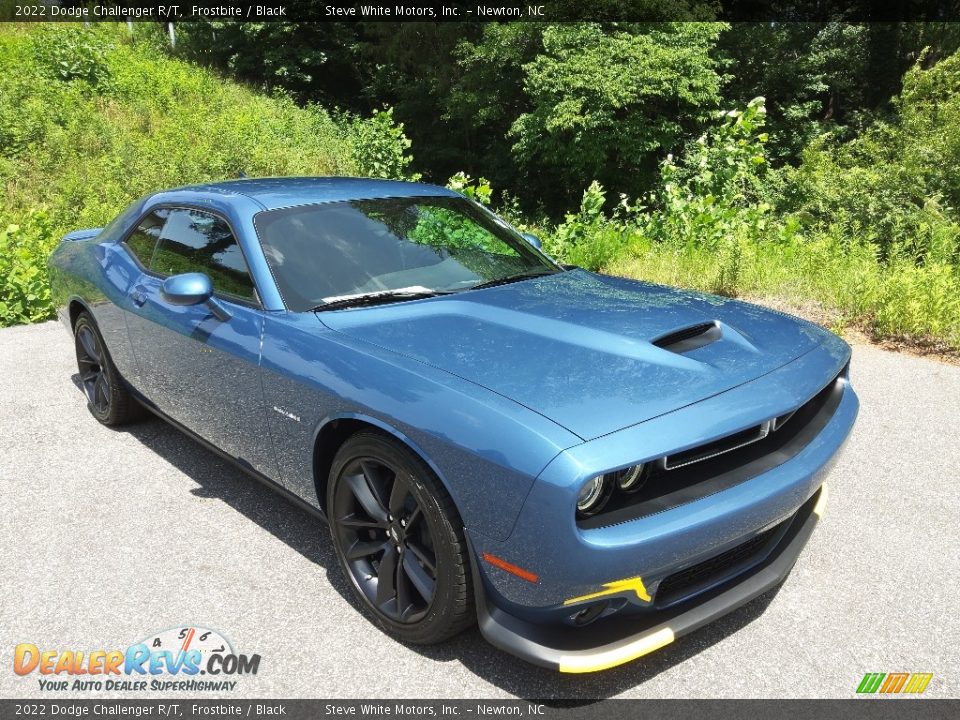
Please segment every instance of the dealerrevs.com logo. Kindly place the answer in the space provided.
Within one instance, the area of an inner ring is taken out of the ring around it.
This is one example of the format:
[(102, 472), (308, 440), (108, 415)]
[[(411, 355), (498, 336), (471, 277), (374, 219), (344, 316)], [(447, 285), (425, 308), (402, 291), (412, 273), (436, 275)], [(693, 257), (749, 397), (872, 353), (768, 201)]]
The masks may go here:
[(43, 649), (32, 643), (19, 643), (14, 650), (13, 668), (16, 675), (36, 677), (40, 689), (46, 691), (233, 691), (238, 683), (237, 676), (257, 675), (262, 656), (236, 653), (230, 641), (217, 631), (201, 627), (189, 626), (168, 629), (150, 636), (123, 649)]

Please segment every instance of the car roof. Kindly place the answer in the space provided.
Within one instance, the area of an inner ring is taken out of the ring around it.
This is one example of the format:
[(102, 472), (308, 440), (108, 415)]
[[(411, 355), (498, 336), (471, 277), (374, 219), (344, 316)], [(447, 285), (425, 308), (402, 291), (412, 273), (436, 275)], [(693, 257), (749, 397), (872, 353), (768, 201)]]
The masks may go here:
[(375, 198), (427, 196), (459, 196), (456, 192), (436, 185), (392, 180), (346, 177), (275, 177), (263, 178), (239, 179), (191, 186), (178, 189), (200, 192), (239, 194), (251, 198), (268, 210), (308, 204)]

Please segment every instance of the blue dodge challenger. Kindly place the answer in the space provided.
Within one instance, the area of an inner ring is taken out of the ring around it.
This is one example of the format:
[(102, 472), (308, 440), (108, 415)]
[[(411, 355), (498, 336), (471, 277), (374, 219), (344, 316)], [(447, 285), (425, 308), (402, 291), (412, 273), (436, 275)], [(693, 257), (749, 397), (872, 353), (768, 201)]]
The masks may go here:
[(149, 409), (327, 522), (340, 563), (364, 611), (391, 635), (408, 643), (439, 643), (477, 622), (487, 641), (528, 661), (570, 673), (592, 672), (633, 660), (738, 607), (784, 580), (826, 506), (825, 474), (854, 425), (859, 403), (848, 381), (849, 347), (836, 336), (802, 320), (733, 300), (561, 267), (539, 249), (539, 242), (457, 192), (424, 184), (349, 178), (276, 178), (231, 181), (164, 191), (138, 200), (108, 226), (67, 234), (50, 259), (51, 284), (61, 317), (74, 336), (79, 376), (92, 415), (104, 425), (121, 425)]

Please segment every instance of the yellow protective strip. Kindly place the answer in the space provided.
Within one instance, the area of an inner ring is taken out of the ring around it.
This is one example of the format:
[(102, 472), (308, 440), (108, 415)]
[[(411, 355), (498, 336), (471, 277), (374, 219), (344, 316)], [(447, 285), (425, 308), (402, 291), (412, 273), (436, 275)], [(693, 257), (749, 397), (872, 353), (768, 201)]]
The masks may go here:
[(663, 647), (673, 642), (675, 638), (674, 633), (670, 628), (664, 628), (656, 632), (614, 649), (581, 656), (576, 655), (562, 656), (559, 663), (559, 671), (565, 673), (585, 673), (598, 671), (614, 667), (633, 660)]
[(640, 601), (650, 602), (651, 598), (644, 585), (641, 577), (637, 576), (604, 584), (602, 590), (576, 597), (570, 598), (564, 601), (564, 605), (568, 605), (627, 592), (634, 592)]
[(813, 513), (822, 518), (822, 516), (826, 506), (828, 495), (828, 489), (826, 484), (824, 483), (821, 487), (818, 499), (813, 509)]

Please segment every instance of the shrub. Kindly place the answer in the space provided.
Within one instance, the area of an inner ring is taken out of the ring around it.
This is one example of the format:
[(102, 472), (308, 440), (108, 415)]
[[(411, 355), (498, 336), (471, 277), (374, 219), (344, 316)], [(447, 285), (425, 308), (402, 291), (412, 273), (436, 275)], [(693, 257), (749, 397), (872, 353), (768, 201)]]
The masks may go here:
[(603, 209), (606, 199), (606, 193), (598, 181), (593, 181), (583, 194), (579, 211), (573, 214), (567, 214), (563, 223), (556, 227), (555, 231), (544, 239), (544, 249), (560, 261), (596, 270), (604, 266), (621, 250), (623, 230), (620, 226), (609, 221), (604, 214)]
[(765, 148), (767, 137), (763, 130), (766, 111), (763, 98), (755, 98), (743, 111), (731, 110), (719, 114), (720, 123), (689, 146), (680, 161), (669, 155), (661, 168), (661, 192), (648, 198), (655, 210), (644, 219), (644, 234), (658, 241), (684, 245), (693, 243), (706, 246), (718, 252), (736, 254), (732, 247), (740, 237), (760, 237), (767, 228), (771, 206), (764, 199), (763, 177), (767, 166)]
[(798, 169), (784, 171), (779, 203), (784, 210), (797, 214), (807, 229), (848, 239), (859, 238), (878, 245), (882, 259), (897, 262), (900, 257), (920, 265), (929, 261), (960, 263), (960, 218), (957, 211), (960, 200), (960, 181), (955, 170), (960, 160), (960, 54), (956, 54), (928, 69), (916, 66), (905, 75), (903, 93), (894, 101), (898, 114), (892, 121), (875, 123), (861, 137), (841, 144), (828, 134), (818, 139), (805, 150)]
[(378, 178), (407, 179), (407, 169), (413, 158), (407, 154), (412, 142), (404, 134), (403, 125), (394, 121), (392, 108), (375, 111), (371, 117), (366, 119), (358, 118), (353, 121), (354, 138), (353, 147), (353, 158), (360, 174)]
[(0, 226), (0, 321), (4, 324), (28, 323), (47, 319), (53, 316), (47, 272), (47, 258), (52, 248), (51, 237), (52, 224), (44, 212), (32, 212), (23, 217), (23, 223)]
[(955, 348), (960, 348), (960, 274), (956, 267), (943, 263), (935, 263), (920, 267), (910, 262), (896, 261), (886, 270), (883, 284), (879, 289), (874, 316), (871, 323), (871, 328), (877, 337), (899, 337), (914, 341), (924, 341), (933, 338), (941, 338)]
[(489, 205), (492, 198), (493, 190), (489, 181), (483, 177), (478, 178), (475, 180), (469, 175), (461, 171), (449, 178), (446, 186), (450, 189), (458, 192), (484, 205)]
[(85, 28), (70, 26), (64, 29), (45, 28), (34, 36), (32, 46), (34, 55), (43, 71), (54, 79), (66, 82), (80, 80), (96, 90), (103, 91), (110, 89), (112, 75), (106, 56), (112, 45), (106, 36)]
[[(742, 112), (723, 113), (718, 124), (690, 147), (680, 161), (669, 156), (661, 168), (661, 189), (633, 207), (625, 198), (614, 219), (603, 216), (603, 192), (595, 183), (585, 194), (580, 214), (568, 216), (545, 245), (566, 261), (652, 281), (729, 295), (774, 296), (802, 305), (812, 303), (832, 317), (835, 328), (854, 322), (878, 337), (896, 337), (923, 343), (941, 343), (960, 350), (960, 264), (957, 257), (958, 226), (953, 209), (945, 204), (946, 190), (925, 196), (906, 180), (915, 172), (899, 160), (879, 163), (881, 139), (890, 129), (876, 125), (868, 137), (828, 152), (823, 139), (809, 148), (801, 169), (772, 172), (766, 168), (763, 99), (756, 99)], [(795, 209), (793, 213), (777, 211), (775, 203)]]
[(624, 26), (589, 23), (550, 24), (542, 30), (542, 51), (522, 67), (524, 96), (520, 112), (510, 126), (514, 159), (528, 185), (540, 189), (544, 196), (566, 195), (565, 190), (582, 187), (578, 183), (594, 178), (614, 187), (636, 193), (650, 178), (650, 170), (656, 170), (655, 159), (662, 150), (679, 145), (692, 127), (698, 127), (719, 104), (719, 93), (723, 80), (711, 51), (723, 25), (689, 22)]

